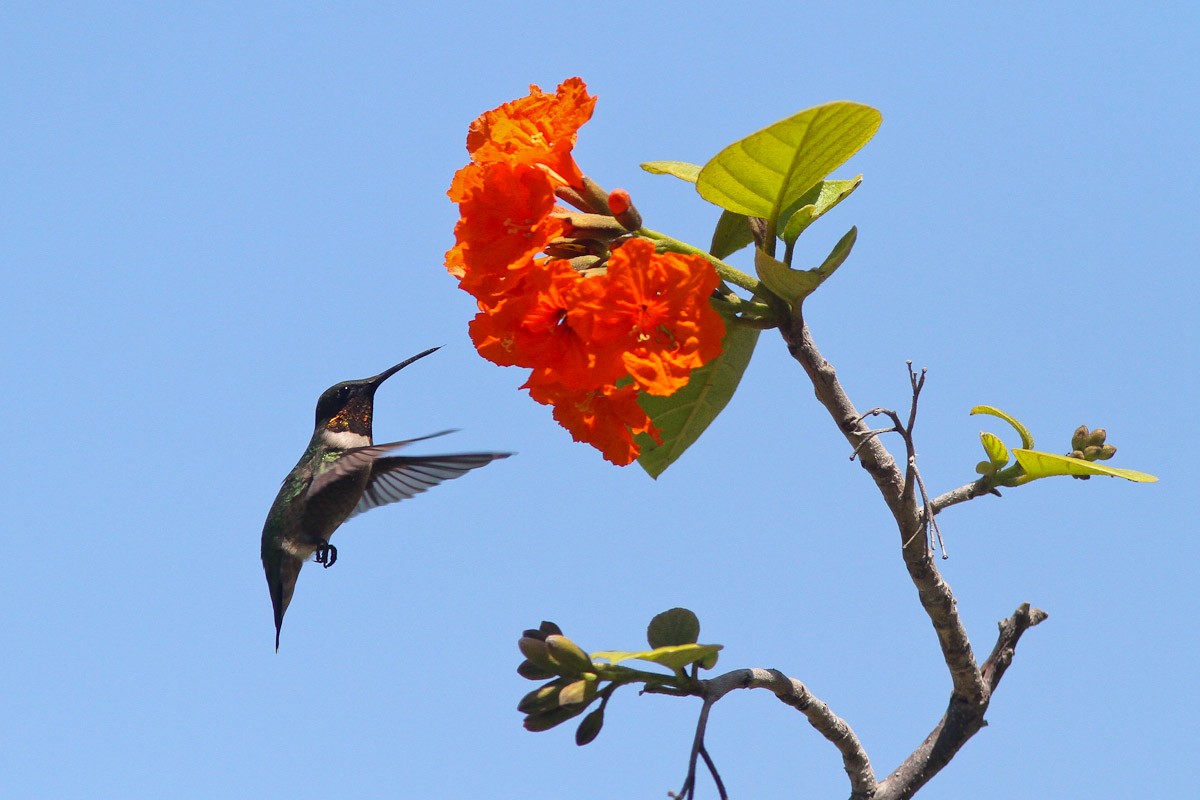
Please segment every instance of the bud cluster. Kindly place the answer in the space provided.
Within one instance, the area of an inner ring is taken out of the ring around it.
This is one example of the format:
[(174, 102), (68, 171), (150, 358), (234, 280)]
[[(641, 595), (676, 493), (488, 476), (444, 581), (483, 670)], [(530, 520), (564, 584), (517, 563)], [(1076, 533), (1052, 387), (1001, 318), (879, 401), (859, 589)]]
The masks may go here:
[[(1072, 450), (1068, 455), (1069, 457), (1084, 460), (1091, 462), (1111, 459), (1118, 449), (1114, 446), (1106, 443), (1106, 429), (1100, 428), (1089, 431), (1087, 426), (1081, 425), (1073, 433), (1071, 442)], [(1089, 476), (1073, 476), (1086, 480)]]
[(576, 741), (580, 746), (591, 742), (598, 734), (603, 724), (604, 705), (613, 686), (601, 696), (597, 688), (601, 680), (589, 655), (576, 644), (562, 634), (561, 629), (552, 622), (543, 621), (539, 628), (524, 631), (518, 646), (525, 658), (518, 668), (518, 674), (529, 680), (550, 680), (541, 686), (525, 695), (518, 704), (518, 711), (525, 714), (524, 727), (533, 732), (548, 730), (582, 713), (600, 695), (602, 700), (600, 707), (586, 716), (576, 731)]

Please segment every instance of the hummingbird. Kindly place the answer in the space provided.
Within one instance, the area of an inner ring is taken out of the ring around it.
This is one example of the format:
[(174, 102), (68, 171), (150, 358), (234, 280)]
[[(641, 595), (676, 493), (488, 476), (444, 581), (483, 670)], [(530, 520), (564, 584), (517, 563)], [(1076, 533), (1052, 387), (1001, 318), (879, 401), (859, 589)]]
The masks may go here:
[(328, 542), (331, 535), (345, 520), (370, 509), (407, 499), (433, 486), (512, 454), (508, 453), (470, 453), (422, 456), (399, 456), (386, 454), (416, 442), (455, 432), (448, 430), (403, 441), (374, 445), (372, 438), (372, 417), (375, 392), (384, 381), (408, 365), (440, 349), (435, 346), (370, 378), (340, 382), (323, 392), (317, 401), (315, 428), (307, 449), (285, 480), (269, 511), (262, 533), (261, 556), (273, 606), (277, 653), (282, 620), (292, 597), (301, 566), (310, 557), (327, 569), (337, 561), (337, 549)]

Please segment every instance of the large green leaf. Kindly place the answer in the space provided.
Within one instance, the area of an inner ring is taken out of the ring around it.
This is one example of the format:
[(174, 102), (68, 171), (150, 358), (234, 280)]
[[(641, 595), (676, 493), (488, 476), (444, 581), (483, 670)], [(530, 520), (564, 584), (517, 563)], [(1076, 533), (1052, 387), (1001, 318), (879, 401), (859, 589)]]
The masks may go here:
[(818, 288), (847, 258), (856, 240), (856, 228), (851, 228), (834, 247), (830, 254), (819, 267), (808, 270), (796, 270), (770, 256), (760, 249), (755, 250), (755, 266), (759, 277), (770, 290), (793, 307)]
[(651, 161), (640, 164), (642, 169), (652, 174), (660, 174), (670, 175), (691, 183), (695, 183), (701, 170), (700, 165), (679, 161)]
[(837, 101), (805, 110), (729, 145), (704, 166), (697, 179), (697, 191), (707, 200), (725, 209), (748, 216), (758, 216), (777, 223), (780, 213), (827, 175), (846, 161), (873, 137), (882, 120), (880, 112), (872, 107), (846, 101)]
[(1064, 475), (1084, 476), (1103, 475), (1122, 478), (1136, 482), (1155, 482), (1159, 480), (1156, 476), (1134, 470), (1110, 467), (1081, 459), (1038, 451), (1014, 448), (1011, 452), (1026, 474), (1031, 480), (1046, 477)]
[(637, 441), (642, 447), (638, 462), (652, 478), (656, 478), (691, 446), (731, 399), (749, 362), (760, 331), (728, 322), (721, 356), (704, 366), (693, 371), (686, 387), (667, 397), (641, 396), (638, 401), (661, 433), (662, 445), (657, 444), (649, 435), (639, 434)]

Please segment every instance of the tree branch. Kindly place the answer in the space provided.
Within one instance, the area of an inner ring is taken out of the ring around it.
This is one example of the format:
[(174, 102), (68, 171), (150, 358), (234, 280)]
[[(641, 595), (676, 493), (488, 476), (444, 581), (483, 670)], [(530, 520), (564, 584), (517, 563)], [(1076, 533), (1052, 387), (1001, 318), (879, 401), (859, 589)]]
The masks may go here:
[(752, 668), (737, 670), (700, 682), (705, 712), (714, 703), (733, 690), (762, 688), (772, 691), (781, 701), (803, 713), (814, 728), (841, 752), (844, 768), (850, 780), (852, 800), (865, 800), (874, 796), (877, 784), (874, 772), (866, 752), (853, 730), (822, 701), (810, 692), (801, 681), (790, 678), (778, 670)]
[[(863, 466), (874, 480), (898, 527), (903, 559), (921, 603), (934, 628), (953, 683), (946, 713), (928, 737), (889, 777), (877, 785), (871, 800), (906, 800), (941, 770), (967, 741), (986, 724), (984, 717), (993, 692), (1012, 659), (1017, 642), (1025, 630), (1046, 618), (1046, 614), (1025, 604), (1000, 624), (1000, 638), (982, 669), (978, 667), (951, 588), (940, 576), (925, 534), (939, 511), (987, 492), (977, 482), (929, 500), (916, 468), (916, 450), (912, 435), (924, 372), (919, 380), (909, 367), (913, 401), (906, 427), (894, 411), (875, 410), (891, 417), (907, 448), (904, 474), (880, 439), (881, 431), (870, 430), (839, 383), (834, 367), (820, 354), (798, 307), (781, 332), (792, 356), (803, 366), (813, 385), (818, 400), (824, 405)], [(918, 507), (917, 492), (923, 501)]]
[(973, 735), (986, 725), (983, 715), (992, 693), (997, 687), (1015, 652), (1016, 646), (1024, 631), (1048, 618), (1046, 612), (1024, 603), (1008, 618), (1000, 622), (998, 640), (982, 670), (988, 694), (981, 708), (977, 710), (962, 702), (956, 695), (952, 695), (948, 709), (938, 724), (919, 747), (890, 775), (880, 783), (873, 800), (907, 800), (944, 767)]
[(924, 514), (916, 503), (915, 454), (909, 454), (905, 478), (891, 454), (867, 425), (838, 381), (835, 369), (819, 352), (801, 315), (798, 311), (781, 331), (792, 355), (802, 365), (812, 381), (818, 399), (826, 408), (851, 446), (858, 453), (860, 464), (873, 478), (896, 522), (900, 533), (904, 561), (922, 604), (938, 636), (945, 663), (951, 675), (955, 693), (972, 706), (985, 700), (986, 691), (965, 629), (957, 612), (956, 601), (950, 588), (940, 576), (924, 536)]

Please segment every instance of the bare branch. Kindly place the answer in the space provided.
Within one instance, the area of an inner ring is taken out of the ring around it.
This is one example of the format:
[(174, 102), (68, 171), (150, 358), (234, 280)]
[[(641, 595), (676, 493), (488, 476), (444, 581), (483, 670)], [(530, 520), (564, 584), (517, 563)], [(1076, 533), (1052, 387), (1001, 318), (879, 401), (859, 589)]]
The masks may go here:
[(752, 668), (732, 671), (701, 683), (705, 706), (705, 717), (707, 708), (728, 693), (736, 689), (764, 688), (770, 690), (784, 703), (802, 712), (814, 728), (837, 748), (842, 755), (843, 765), (851, 784), (851, 798), (858, 800), (872, 797), (876, 788), (876, 779), (867, 754), (851, 727), (831, 710), (828, 705), (812, 694), (802, 682), (788, 677), (778, 670)]
[(976, 481), (945, 493), (935, 498), (927, 504), (934, 515), (951, 506), (971, 500), (984, 495), (991, 495), (1000, 496), (1000, 492), (993, 488), (985, 488), (980, 481)]
[(1025, 602), (1008, 618), (999, 623), (1000, 633), (996, 644), (982, 670), (987, 689), (987, 695), (981, 705), (973, 707), (956, 695), (952, 695), (948, 709), (938, 724), (924, 741), (895, 771), (879, 784), (874, 800), (907, 800), (944, 767), (970, 738), (987, 723), (983, 717), (991, 697), (1013, 657), (1017, 643), (1024, 631), (1046, 619), (1048, 615)]

